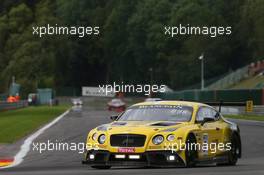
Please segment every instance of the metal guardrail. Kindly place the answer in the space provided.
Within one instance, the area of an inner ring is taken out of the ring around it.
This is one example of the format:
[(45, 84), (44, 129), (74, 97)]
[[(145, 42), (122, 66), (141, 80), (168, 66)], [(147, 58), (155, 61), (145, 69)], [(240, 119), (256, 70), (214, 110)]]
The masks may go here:
[(264, 115), (264, 106), (262, 105), (260, 106), (255, 106), (253, 107), (253, 111), (249, 113), (246, 114), (259, 115)]
[(28, 106), (28, 104), (27, 100), (20, 100), (22, 101), (12, 103), (4, 102), (0, 102), (0, 111), (9, 110), (21, 108)]

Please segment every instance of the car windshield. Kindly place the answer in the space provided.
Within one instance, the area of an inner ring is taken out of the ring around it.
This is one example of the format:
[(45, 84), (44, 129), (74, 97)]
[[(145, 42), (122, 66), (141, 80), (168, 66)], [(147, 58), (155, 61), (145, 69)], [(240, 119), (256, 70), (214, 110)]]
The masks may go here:
[(173, 105), (140, 105), (142, 106), (137, 106), (130, 108), (127, 110), (120, 116), (119, 121), (166, 121), (185, 122), (190, 121), (192, 116), (193, 108), (189, 106)]

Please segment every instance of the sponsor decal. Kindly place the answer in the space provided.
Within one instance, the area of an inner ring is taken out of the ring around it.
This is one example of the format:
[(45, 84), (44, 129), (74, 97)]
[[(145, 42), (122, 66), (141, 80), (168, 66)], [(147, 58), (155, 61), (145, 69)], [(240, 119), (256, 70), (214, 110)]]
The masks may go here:
[(135, 152), (135, 148), (118, 148), (118, 152), (123, 153), (134, 153)]

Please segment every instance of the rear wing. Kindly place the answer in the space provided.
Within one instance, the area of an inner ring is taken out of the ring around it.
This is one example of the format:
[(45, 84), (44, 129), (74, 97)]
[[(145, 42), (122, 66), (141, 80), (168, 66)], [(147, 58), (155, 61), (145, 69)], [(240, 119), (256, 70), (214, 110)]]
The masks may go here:
[(219, 112), (221, 112), (221, 107), (224, 106), (245, 106), (245, 111), (248, 112), (252, 112), (253, 110), (253, 101), (251, 100), (243, 102), (222, 102), (224, 101), (216, 102), (203, 102), (206, 104), (212, 106), (219, 106)]

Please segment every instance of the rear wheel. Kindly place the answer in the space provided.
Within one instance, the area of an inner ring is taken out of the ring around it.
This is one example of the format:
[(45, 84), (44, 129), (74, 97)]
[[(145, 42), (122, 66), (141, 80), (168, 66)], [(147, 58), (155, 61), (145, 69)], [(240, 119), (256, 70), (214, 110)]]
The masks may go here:
[(186, 160), (186, 167), (194, 167), (196, 164), (197, 154), (198, 156), (197, 151), (195, 147), (196, 141), (196, 140), (194, 136), (195, 135), (190, 135), (187, 137), (186, 144), (186, 148), (185, 152)]
[(236, 165), (238, 159), (239, 151), (240, 151), (239, 148), (239, 140), (238, 136), (234, 135), (233, 136), (231, 140), (231, 149), (228, 154), (228, 165)]
[(112, 167), (110, 166), (91, 166), (92, 168), (99, 169), (110, 169)]
[(240, 147), (239, 143), (240, 145), (239, 139), (237, 135), (233, 135), (231, 139), (231, 148), (229, 152), (228, 153), (228, 159), (227, 163), (224, 163), (216, 164), (220, 166), (226, 165), (233, 166), (231, 165), (236, 165), (239, 155), (240, 151)]

